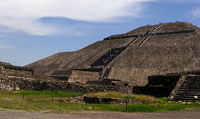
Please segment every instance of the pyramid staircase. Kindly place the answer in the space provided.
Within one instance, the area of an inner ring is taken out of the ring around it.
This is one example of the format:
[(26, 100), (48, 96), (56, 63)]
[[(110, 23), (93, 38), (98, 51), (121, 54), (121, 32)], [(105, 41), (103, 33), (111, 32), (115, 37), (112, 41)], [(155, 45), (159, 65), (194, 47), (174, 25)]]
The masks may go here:
[(150, 35), (148, 35), (149, 33), (154, 31), (161, 27), (162, 23), (160, 24), (154, 28), (149, 31), (147, 31), (144, 35), (143, 34), (144, 38), (138, 38), (138, 36), (134, 36), (133, 38), (126, 46), (117, 48), (113, 48), (106, 53), (92, 64), (91, 64), (90, 68), (94, 69), (99, 68), (97, 69), (102, 69), (107, 66), (110, 62), (124, 51), (132, 44), (134, 44), (139, 47), (147, 41)]
[(183, 76), (181, 80), (180, 78), (180, 80), (177, 84), (177, 85), (172, 93), (169, 97), (170, 100), (175, 101), (182, 101), (189, 102), (200, 101), (200, 76), (184, 76), (184, 78)]
[(107, 65), (116, 57), (126, 49), (128, 47), (120, 47), (118, 48), (113, 48), (106, 53), (92, 64), (91, 67), (92, 68), (103, 68)]
[(108, 76), (112, 68), (107, 68), (104, 73), (103, 78), (106, 79), (107, 79)]
[(78, 69), (73, 69), (74, 74), (73, 72), (72, 74), (68, 79), (69, 82), (74, 82), (85, 83), (98, 80), (104, 80), (104, 77), (108, 78), (107, 77), (108, 75), (111, 70), (112, 69), (109, 69), (104, 72), (103, 71), (104, 67), (105, 67), (114, 59), (126, 49), (128, 47), (120, 47), (118, 48), (113, 48), (111, 49), (102, 56), (89, 66), (87, 67), (89, 68), (80, 69), (82, 68)]

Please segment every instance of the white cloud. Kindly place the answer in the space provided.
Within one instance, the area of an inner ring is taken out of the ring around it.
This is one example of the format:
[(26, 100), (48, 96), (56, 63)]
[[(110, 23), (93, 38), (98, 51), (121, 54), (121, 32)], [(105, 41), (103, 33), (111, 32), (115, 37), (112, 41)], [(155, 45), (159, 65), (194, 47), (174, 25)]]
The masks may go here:
[(198, 18), (200, 18), (200, 8), (195, 8), (197, 9), (193, 9), (192, 12), (193, 17)]
[(5, 32), (12, 31), (21, 31), (34, 35), (42, 35), (51, 34), (55, 32), (55, 30), (54, 30), (50, 27), (46, 26), (43, 24), (39, 22), (36, 21), (38, 20), (30, 19), (26, 19), (20, 18), (22, 19), (11, 18), (7, 18), (9, 17), (5, 18), (1, 17), (0, 20), (0, 24), (8, 29), (3, 28)]
[(0, 25), (1, 25), (10, 29), (10, 30), (17, 31), (22, 31), (35, 35), (45, 35), (55, 33), (56, 29), (51, 26), (47, 26), (47, 25), (41, 23), (38, 19), (45, 17), (64, 17), (76, 20), (86, 21), (93, 22), (98, 22), (115, 21), (116, 18), (119, 17), (127, 16), (136, 17), (140, 14), (143, 9), (143, 3), (155, 1), (157, 0), (0, 0)]
[(166, 1), (180, 3), (200, 3), (200, 0), (166, 0)]

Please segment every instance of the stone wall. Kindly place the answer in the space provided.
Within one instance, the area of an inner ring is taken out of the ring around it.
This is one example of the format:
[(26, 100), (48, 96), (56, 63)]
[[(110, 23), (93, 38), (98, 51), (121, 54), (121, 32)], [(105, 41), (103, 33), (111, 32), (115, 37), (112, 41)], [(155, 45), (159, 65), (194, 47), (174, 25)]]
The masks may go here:
[(90, 104), (123, 104), (127, 103), (132, 104), (148, 104), (144, 101), (133, 99), (129, 99), (115, 98), (109, 98), (95, 97), (91, 97), (85, 96), (84, 95), (83, 100), (87, 105), (87, 103)]
[(0, 74), (0, 91), (10, 91), (21, 90), (25, 90), (46, 91), (60, 91), (77, 92), (81, 93), (96, 92), (115, 91), (126, 93), (130, 92), (130, 87), (126, 86), (121, 86), (103, 85), (93, 85), (74, 83), (70, 83), (66, 81), (58, 80), (51, 78), (46, 77), (42, 78), (42, 76), (39, 80), (39, 78), (30, 78), (22, 77), (10, 76), (6, 76), (2, 74)]
[(175, 87), (175, 86), (177, 82), (180, 78), (180, 75), (152, 75), (154, 76), (149, 76), (148, 79), (148, 87), (159, 87), (157, 86), (162, 87)]
[(72, 73), (73, 74), (69, 77), (68, 82), (73, 83), (78, 83), (76, 82), (85, 84), (89, 81), (94, 81), (99, 79), (99, 74), (100, 76), (99, 72), (95, 72), (83, 71), (73, 70)]
[(60, 80), (66, 80), (67, 82), (68, 78), (72, 75), (73, 70), (57, 70), (53, 73), (51, 73), (53, 74), (49, 76), (55, 78), (57, 79)]
[(3, 66), (0, 66), (0, 91), (8, 91), (17, 90), (20, 88), (16, 87), (17, 86), (13, 83), (10, 83), (10, 81), (8, 77), (8, 75), (6, 75), (6, 72)]
[[(131, 90), (129, 86), (105, 85), (103, 83), (98, 85), (94, 84), (87, 84), (87, 83), (90, 79), (91, 81), (98, 80), (99, 74), (98, 72), (76, 71), (78, 70), (73, 71), (72, 74), (73, 82), (70, 83), (66, 80), (59, 80), (49, 77), (36, 74), (35, 73), (34, 75), (32, 70), (19, 67), (11, 66), (1, 66), (0, 69), (0, 91), (6, 91), (25, 90), (36, 90), (41, 91), (45, 90), (50, 91), (59, 91), (78, 92), (84, 93), (91, 92), (98, 92), (111, 91), (115, 91), (127, 93)], [(75, 81), (79, 82), (81, 83), (75, 83), (77, 82)], [(77, 80), (73, 80), (76, 79), (77, 77)]]
[[(11, 85), (9, 82), (8, 82), (9, 80), (8, 80), (8, 77), (5, 74), (0, 74), (0, 91), (12, 91), (12, 90), (15, 90), (15, 89), (18, 90), (18, 88), (16, 86), (14, 86), (14, 84)], [(16, 88), (14, 89), (14, 88)]]
[(93, 104), (127, 104), (125, 103), (132, 104), (151, 104), (156, 102), (147, 102), (135, 99), (131, 99), (119, 98), (111, 98), (95, 97), (83, 96), (79, 96), (77, 97), (72, 97), (59, 100), (60, 102), (73, 103), (78, 103)]
[(5, 68), (5, 73), (8, 75), (14, 76), (18, 76), (29, 77), (33, 75), (33, 71), (28, 70), (24, 70), (9, 68)]
[(141, 94), (154, 96), (159, 97), (167, 97), (169, 96), (176, 85), (177, 81), (181, 78), (180, 77), (179, 75), (152, 75), (154, 76), (149, 76), (148, 79), (148, 84), (145, 86), (140, 87), (134, 86), (132, 92), (133, 90), (133, 93), (137, 94)]
[(33, 70), (29, 69), (16, 66), (9, 65), (11, 66), (0, 66), (1, 68), (1, 72), (7, 74), (9, 76), (16, 76), (25, 77), (29, 77), (33, 76), (34, 72)]
[(136, 94), (140, 94), (153, 96), (158, 97), (168, 97), (173, 89), (174, 88), (168, 87), (133, 87), (133, 93)]
[(126, 82), (130, 85), (135, 86), (144, 86), (148, 84), (148, 76), (150, 75), (154, 75), (159, 74), (159, 71), (158, 71), (154, 69), (149, 69), (133, 68), (112, 68), (108, 76), (108, 79), (113, 79), (120, 80), (124, 82)]

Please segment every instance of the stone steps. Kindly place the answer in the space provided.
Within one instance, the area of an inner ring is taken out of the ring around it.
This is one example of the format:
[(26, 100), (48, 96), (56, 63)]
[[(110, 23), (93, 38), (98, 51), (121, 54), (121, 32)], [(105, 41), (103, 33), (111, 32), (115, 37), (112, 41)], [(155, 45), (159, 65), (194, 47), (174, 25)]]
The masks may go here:
[(102, 68), (106, 66), (108, 64), (116, 57), (124, 51), (127, 47), (122, 47), (118, 48), (113, 48), (106, 53), (92, 64), (91, 63), (90, 68)]
[(200, 101), (200, 80), (197, 76), (196, 78), (192, 77), (192, 79), (190, 76), (188, 79), (187, 77), (176, 93), (172, 100), (175, 101), (185, 101), (189, 102)]

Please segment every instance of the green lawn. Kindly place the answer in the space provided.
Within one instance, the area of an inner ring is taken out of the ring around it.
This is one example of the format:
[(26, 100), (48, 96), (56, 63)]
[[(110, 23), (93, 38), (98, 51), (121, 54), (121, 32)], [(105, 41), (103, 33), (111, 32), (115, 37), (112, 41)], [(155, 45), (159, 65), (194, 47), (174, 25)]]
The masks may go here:
[[(17, 110), (38, 111), (51, 111), (56, 112), (77, 111), (89, 110), (98, 111), (113, 111), (126, 112), (126, 105), (124, 104), (87, 104), (87, 105), (83, 103), (64, 103), (57, 101), (68, 97), (82, 96), (85, 94), (77, 93), (72, 93), (57, 91), (59, 92), (43, 91), (20, 91), (18, 92), (0, 92), (0, 109), (12, 109)], [(168, 102), (165, 98), (160, 99), (156, 99), (162, 103), (158, 107), (158, 103), (146, 104), (128, 104), (128, 108), (127, 111), (130, 112), (154, 112), (161, 111), (178, 110), (191, 109), (195, 109), (200, 107), (200, 103), (190, 103), (172, 102)], [(53, 96), (53, 100), (52, 102), (52, 98)]]

